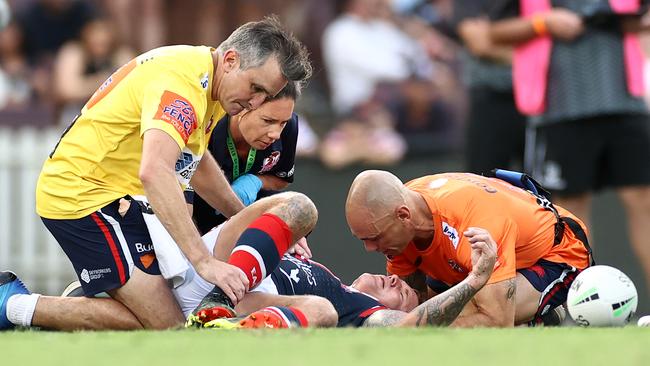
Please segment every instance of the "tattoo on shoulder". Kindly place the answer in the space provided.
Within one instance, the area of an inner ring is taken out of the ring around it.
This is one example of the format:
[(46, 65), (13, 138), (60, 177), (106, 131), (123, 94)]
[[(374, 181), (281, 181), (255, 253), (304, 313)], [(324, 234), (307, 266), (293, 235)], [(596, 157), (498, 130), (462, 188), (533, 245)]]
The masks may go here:
[(424, 326), (428, 325), (439, 326), (449, 325), (453, 322), (464, 307), (478, 291), (468, 284), (461, 283), (425, 302), (415, 309), (416, 315), (416, 326)]
[(514, 297), (516, 293), (516, 278), (513, 278), (506, 281), (507, 291), (506, 295), (506, 299), (509, 300), (514, 299)]
[(394, 325), (398, 323), (406, 316), (405, 312), (397, 310), (387, 310), (379, 310), (372, 314), (364, 321), (363, 326), (366, 327), (389, 327)]

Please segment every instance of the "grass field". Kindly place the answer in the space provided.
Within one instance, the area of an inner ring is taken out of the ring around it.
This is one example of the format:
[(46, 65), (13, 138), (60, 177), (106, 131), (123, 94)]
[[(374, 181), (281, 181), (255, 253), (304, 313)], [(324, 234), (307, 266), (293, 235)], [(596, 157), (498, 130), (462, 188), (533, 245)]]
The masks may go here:
[(459, 330), (455, 329), (335, 329), (279, 331), (229, 331), (199, 330), (152, 332), (88, 332), (66, 333), (35, 331), (0, 332), (0, 366), (27, 365), (81, 365), (85, 366), (104, 365), (118, 366), (127, 365), (161, 366), (166, 365), (285, 365), (332, 366), (353, 365), (541, 365), (650, 365), (650, 328), (629, 327), (623, 328), (595, 329), (571, 328), (520, 328), (504, 330), (492, 329)]

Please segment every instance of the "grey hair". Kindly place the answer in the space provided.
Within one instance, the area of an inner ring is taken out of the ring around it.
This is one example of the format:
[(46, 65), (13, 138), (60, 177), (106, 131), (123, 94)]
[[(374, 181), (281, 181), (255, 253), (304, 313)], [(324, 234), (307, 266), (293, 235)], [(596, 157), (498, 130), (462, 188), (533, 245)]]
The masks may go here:
[(249, 22), (239, 27), (223, 42), (218, 46), (217, 50), (221, 55), (232, 48), (240, 54), (240, 68), (244, 70), (262, 66), (271, 55), (277, 57), (283, 76), (289, 81), (305, 81), (312, 75), (312, 68), (306, 47), (291, 33), (284, 29), (276, 16), (272, 15), (256, 22)]
[(299, 81), (289, 81), (286, 85), (277, 95), (267, 98), (267, 101), (276, 100), (285, 98), (289, 98), (295, 101), (301, 96), (303, 86), (303, 82)]

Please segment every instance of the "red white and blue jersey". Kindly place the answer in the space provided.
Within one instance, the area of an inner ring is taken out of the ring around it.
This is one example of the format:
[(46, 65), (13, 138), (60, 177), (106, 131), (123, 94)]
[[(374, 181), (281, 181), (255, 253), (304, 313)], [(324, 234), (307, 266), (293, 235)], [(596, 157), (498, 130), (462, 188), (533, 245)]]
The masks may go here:
[(344, 284), (327, 268), (320, 263), (300, 257), (285, 255), (280, 262), (279, 267), (269, 276), (277, 289), (277, 293), (281, 295), (314, 295), (326, 298), (331, 302), (339, 315), (338, 327), (350, 326), (360, 327), (370, 315), (379, 310), (388, 309), (376, 299)]

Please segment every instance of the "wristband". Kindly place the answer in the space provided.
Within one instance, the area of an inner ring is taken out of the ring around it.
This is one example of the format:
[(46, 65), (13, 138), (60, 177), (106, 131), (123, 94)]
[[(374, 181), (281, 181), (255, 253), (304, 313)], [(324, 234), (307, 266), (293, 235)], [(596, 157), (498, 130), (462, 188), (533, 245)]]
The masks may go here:
[(537, 36), (545, 36), (548, 34), (548, 30), (546, 25), (545, 18), (542, 14), (536, 14), (532, 16), (531, 21), (532, 27), (534, 31)]

